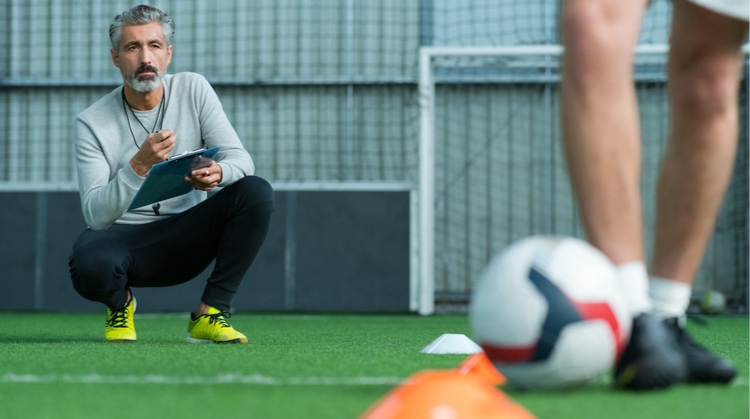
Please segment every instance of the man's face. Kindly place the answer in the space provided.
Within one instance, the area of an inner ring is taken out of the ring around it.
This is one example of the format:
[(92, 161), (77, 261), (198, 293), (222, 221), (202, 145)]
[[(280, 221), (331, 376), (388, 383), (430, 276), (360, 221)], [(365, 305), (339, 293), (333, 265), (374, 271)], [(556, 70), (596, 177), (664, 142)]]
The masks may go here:
[(171, 60), (172, 46), (167, 46), (162, 26), (155, 21), (148, 24), (133, 26), (123, 26), (118, 50), (111, 49), (113, 63), (121, 71), (124, 81), (135, 90), (141, 92), (151, 92), (160, 86), (168, 65)]

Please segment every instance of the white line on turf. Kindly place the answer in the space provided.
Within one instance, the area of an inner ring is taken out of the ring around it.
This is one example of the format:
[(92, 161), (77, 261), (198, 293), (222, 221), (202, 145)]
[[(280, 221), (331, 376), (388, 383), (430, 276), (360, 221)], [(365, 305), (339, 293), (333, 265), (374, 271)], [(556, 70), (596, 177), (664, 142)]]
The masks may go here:
[(78, 375), (65, 374), (61, 375), (46, 375), (6, 373), (0, 376), (0, 383), (96, 383), (119, 384), (164, 384), (187, 385), (237, 384), (258, 385), (394, 385), (402, 382), (404, 378), (394, 377), (270, 377), (258, 374), (250, 375), (228, 374), (213, 376), (175, 376), (153, 375), (135, 375), (113, 376), (96, 374)]
[[(405, 378), (393, 377), (288, 377), (284, 378), (264, 376), (259, 374), (248, 375), (234, 374), (226, 374), (209, 377), (201, 376), (130, 375), (114, 376), (96, 374), (78, 375), (65, 374), (61, 375), (43, 375), (6, 373), (0, 376), (0, 383), (84, 383), (129, 384), (156, 384), (189, 385), (238, 384), (253, 385), (395, 385), (403, 382)], [(747, 387), (749, 383), (746, 377), (738, 377), (729, 385), (733, 387)]]

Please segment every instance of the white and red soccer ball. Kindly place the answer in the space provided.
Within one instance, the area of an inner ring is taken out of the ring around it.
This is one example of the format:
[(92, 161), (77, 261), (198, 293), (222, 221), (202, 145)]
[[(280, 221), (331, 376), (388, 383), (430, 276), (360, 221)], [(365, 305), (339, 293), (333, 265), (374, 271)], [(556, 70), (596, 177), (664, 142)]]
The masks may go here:
[(602, 253), (584, 241), (569, 237), (534, 236), (515, 243), (491, 261), (474, 289), (469, 310), (469, 315), (474, 337), (497, 368), (514, 386), (524, 389), (554, 389), (576, 387), (590, 382), (611, 369), (626, 345), (630, 330), (631, 319), (616, 285), (614, 266)]

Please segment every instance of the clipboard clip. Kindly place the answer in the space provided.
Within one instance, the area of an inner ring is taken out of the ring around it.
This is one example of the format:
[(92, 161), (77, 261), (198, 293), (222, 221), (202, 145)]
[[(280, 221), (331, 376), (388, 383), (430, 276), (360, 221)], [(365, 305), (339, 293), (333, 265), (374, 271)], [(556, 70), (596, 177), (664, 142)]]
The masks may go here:
[(198, 153), (206, 150), (206, 148), (205, 147), (190, 151), (185, 151), (179, 154), (171, 156), (165, 160), (167, 161), (179, 159), (180, 157), (193, 153)]

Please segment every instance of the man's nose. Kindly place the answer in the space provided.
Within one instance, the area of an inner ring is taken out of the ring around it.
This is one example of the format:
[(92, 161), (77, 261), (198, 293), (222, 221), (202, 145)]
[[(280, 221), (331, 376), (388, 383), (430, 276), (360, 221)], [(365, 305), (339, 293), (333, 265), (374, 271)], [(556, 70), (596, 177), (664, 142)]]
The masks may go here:
[(152, 63), (153, 55), (151, 51), (147, 48), (143, 48), (142, 50), (141, 48), (140, 61), (141, 65), (145, 65), (150, 64)]

